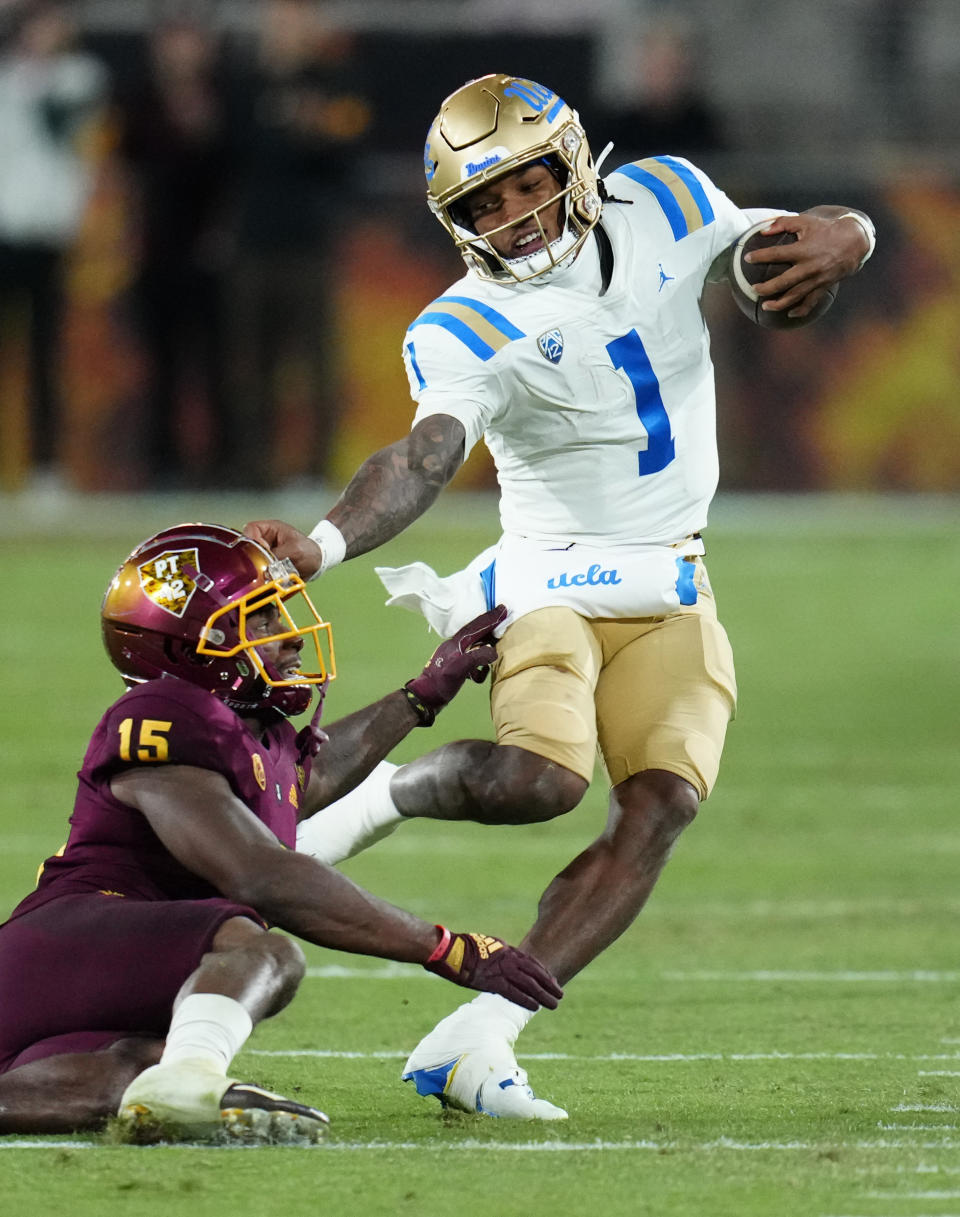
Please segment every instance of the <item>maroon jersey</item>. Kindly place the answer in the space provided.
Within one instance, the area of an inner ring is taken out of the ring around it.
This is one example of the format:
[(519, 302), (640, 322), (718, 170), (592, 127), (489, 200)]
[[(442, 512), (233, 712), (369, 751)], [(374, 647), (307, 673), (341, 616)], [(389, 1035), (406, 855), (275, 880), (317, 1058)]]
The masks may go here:
[(295, 848), (298, 808), (310, 771), (311, 759), (300, 759), (294, 726), (285, 719), (276, 719), (260, 737), (251, 733), (241, 719), (218, 698), (194, 685), (173, 677), (140, 684), (123, 695), (103, 716), (91, 740), (79, 776), (79, 786), (65, 849), (45, 863), (37, 889), (16, 908), (13, 917), (65, 894), (97, 892), (148, 900), (198, 900), (220, 895), (213, 886), (181, 865), (166, 849), (141, 813), (116, 799), (110, 791), (110, 780), (129, 768), (168, 764), (194, 766), (223, 774), (236, 796), (289, 848)]

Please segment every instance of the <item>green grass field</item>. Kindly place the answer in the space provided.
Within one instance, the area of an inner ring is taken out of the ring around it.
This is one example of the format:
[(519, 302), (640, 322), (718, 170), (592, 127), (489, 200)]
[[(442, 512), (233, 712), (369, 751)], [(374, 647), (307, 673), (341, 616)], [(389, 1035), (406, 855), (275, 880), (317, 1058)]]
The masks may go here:
[[(415, 969), (309, 949), (310, 973), (292, 1007), (257, 1030), (236, 1064), (249, 1079), (301, 1094), (332, 1114), (330, 1142), (317, 1150), (107, 1147), (90, 1138), (0, 1138), (2, 1213), (218, 1217), (234, 1214), (556, 1217), (593, 1212), (604, 1217), (937, 1217), (960, 1214), (960, 748), (960, 664), (956, 604), (960, 573), (959, 503), (870, 500), (719, 502), (708, 538), (708, 565), (738, 663), (741, 698), (717, 790), (683, 840), (641, 920), (569, 987), (560, 1011), (538, 1015), (517, 1045), (536, 1090), (570, 1110), (565, 1124), (528, 1125), (443, 1113), (397, 1081), (405, 1053), (461, 993)], [(5, 692), (0, 703), (0, 914), (31, 886), (36, 865), (64, 839), (76, 772), (91, 729), (120, 687), (100, 648), (97, 610), (103, 587), (128, 548), (156, 528), (194, 515), (240, 525), (265, 504), (94, 503), (43, 526), (14, 502), (6, 502), (0, 568), (14, 596), (0, 643)], [(377, 893), (435, 920), (520, 938), (546, 882), (600, 829), (606, 794), (598, 781), (580, 808), (555, 823), (511, 830), (414, 822), (346, 869)], [(340, 568), (314, 590), (334, 626), (340, 676), (328, 697), (332, 718), (408, 679), (434, 646), (419, 617), (387, 610), (370, 556)], [(389, 564), (425, 557), (443, 572), (457, 568), (496, 533), (490, 504), (449, 497), (446, 505), (375, 558)], [(464, 733), (487, 734), (484, 694), (470, 688), (430, 732), (415, 732), (396, 755), (403, 757)], [(312, 524), (321, 508), (277, 504), (300, 524)]]

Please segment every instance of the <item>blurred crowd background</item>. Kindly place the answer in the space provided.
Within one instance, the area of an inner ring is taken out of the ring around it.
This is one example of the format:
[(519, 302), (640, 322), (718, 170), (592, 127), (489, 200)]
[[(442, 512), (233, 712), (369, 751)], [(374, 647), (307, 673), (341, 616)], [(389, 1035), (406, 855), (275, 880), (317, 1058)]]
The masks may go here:
[[(0, 0), (0, 491), (51, 496), (66, 491), (253, 489), (341, 484), (366, 454), (407, 430), (412, 413), (399, 350), (407, 322), (461, 273), (462, 263), (424, 204), (423, 138), (442, 98), (470, 77), (501, 70), (544, 82), (580, 110), (595, 155), (614, 140), (607, 168), (647, 154), (688, 155), (743, 206), (837, 202), (866, 209), (878, 222), (878, 252), (865, 273), (842, 286), (834, 309), (821, 323), (791, 335), (759, 331), (738, 313), (722, 287), (705, 296), (718, 370), (720, 443), (726, 489), (956, 491), (960, 486), (960, 10), (957, 0), (468, 0), (226, 0), (218, 4)], [(487, 460), (477, 453), (456, 482), (472, 489), (492, 484)]]

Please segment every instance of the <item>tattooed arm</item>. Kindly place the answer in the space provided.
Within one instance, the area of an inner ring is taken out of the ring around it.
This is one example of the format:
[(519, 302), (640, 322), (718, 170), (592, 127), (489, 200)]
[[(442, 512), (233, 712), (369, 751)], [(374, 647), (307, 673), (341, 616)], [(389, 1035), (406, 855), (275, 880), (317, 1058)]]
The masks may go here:
[[(341, 533), (346, 546), (345, 558), (352, 558), (382, 545), (418, 519), (429, 508), (465, 460), (465, 432), (461, 423), (449, 415), (431, 415), (415, 426), (408, 436), (376, 452), (362, 464), (326, 518)], [(258, 520), (247, 524), (245, 534), (269, 548), (279, 557), (290, 557), (306, 579), (320, 570), (322, 551), (319, 544), (290, 525), (278, 520)]]
[(463, 463), (465, 433), (462, 424), (448, 415), (433, 415), (420, 422), (407, 437), (377, 452), (363, 463), (327, 517), (341, 530), (347, 544), (347, 557), (354, 557), (377, 547), (401, 532), (426, 511)]

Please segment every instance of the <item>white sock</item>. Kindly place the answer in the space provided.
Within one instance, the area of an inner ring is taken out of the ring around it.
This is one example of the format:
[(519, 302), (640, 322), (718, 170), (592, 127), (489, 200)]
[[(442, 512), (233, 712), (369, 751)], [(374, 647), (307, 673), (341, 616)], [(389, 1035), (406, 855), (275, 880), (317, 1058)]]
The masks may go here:
[(383, 760), (354, 790), (319, 811), (297, 827), (297, 851), (308, 854), (330, 865), (334, 865), (355, 855), (391, 833), (405, 817), (401, 816), (390, 794), (390, 781), (399, 766)]
[(483, 992), (471, 1001), (462, 1005), (456, 1013), (469, 1024), (478, 1028), (502, 1034), (512, 1047), (523, 1029), (536, 1013), (516, 1004), (497, 994)]
[(205, 1060), (225, 1073), (233, 1058), (251, 1034), (253, 1025), (250, 1015), (238, 1001), (224, 995), (205, 993), (195, 993), (187, 996), (177, 1007), (172, 1018), (160, 1064), (175, 1064), (185, 1060)]

